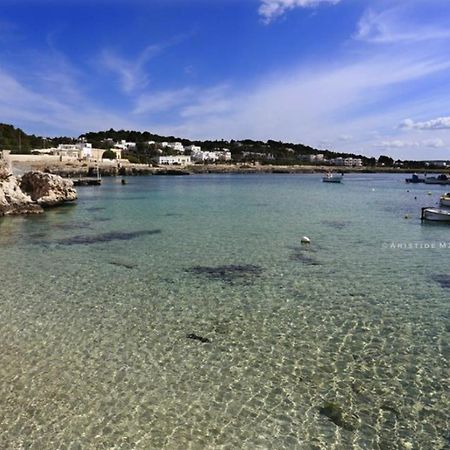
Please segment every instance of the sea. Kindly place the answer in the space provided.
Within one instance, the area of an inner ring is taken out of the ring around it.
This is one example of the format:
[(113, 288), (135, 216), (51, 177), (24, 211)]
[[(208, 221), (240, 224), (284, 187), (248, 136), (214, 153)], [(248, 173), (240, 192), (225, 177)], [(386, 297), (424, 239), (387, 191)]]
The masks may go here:
[(104, 178), (102, 186), (78, 188), (79, 200), (40, 215), (0, 218), (0, 449), (200, 449), (381, 449), (449, 449), (450, 225), (420, 222), (421, 207), (436, 205), (446, 187), (405, 183), (403, 174), (346, 174), (341, 184), (322, 183), (320, 174), (211, 174), (207, 175), (130, 177), (124, 186), (119, 178)]

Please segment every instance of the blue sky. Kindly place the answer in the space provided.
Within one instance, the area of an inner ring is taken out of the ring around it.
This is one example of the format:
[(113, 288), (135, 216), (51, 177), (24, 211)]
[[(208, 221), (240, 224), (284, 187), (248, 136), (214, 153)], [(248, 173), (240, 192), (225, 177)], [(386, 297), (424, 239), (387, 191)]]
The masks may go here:
[(76, 136), (85, 131), (115, 128), (137, 129), (190, 138), (239, 138), (271, 139), (305, 143), (316, 147), (374, 155), (387, 154), (404, 159), (450, 159), (450, 2), (446, 0), (73, 0), (0, 0), (0, 121), (13, 124), (35, 134)]

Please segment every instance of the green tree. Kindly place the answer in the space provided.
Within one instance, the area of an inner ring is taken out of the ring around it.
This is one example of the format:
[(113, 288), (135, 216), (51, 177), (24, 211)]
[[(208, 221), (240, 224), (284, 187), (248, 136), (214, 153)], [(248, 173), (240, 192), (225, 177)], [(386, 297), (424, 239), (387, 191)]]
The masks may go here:
[(110, 150), (107, 150), (103, 153), (102, 158), (103, 159), (108, 159), (113, 160), (111, 159), (116, 159), (116, 153), (114, 151)]

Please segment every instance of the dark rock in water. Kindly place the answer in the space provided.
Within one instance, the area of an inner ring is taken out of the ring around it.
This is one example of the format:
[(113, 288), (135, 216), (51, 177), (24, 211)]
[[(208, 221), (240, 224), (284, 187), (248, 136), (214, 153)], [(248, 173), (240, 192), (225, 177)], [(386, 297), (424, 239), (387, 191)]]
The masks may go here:
[(442, 288), (446, 289), (450, 289), (450, 275), (442, 274), (437, 274), (432, 276), (433, 281), (437, 282)]
[(336, 229), (343, 229), (351, 225), (351, 222), (342, 220), (325, 220), (321, 222), (323, 225)]
[(118, 261), (110, 261), (109, 264), (120, 267), (122, 267), (132, 270), (130, 269), (134, 269), (138, 266), (135, 264)]
[(198, 335), (194, 333), (191, 333), (186, 336), (188, 339), (197, 340), (203, 343), (210, 343), (213, 342), (209, 339)]
[(396, 407), (387, 403), (383, 403), (380, 407), (381, 410), (387, 411), (394, 414), (396, 417), (400, 417), (400, 413)]
[(329, 418), (334, 424), (348, 431), (354, 431), (355, 427), (350, 421), (346, 419), (344, 412), (341, 407), (337, 404), (332, 402), (327, 402), (319, 410), (320, 414), (325, 416)]
[(218, 267), (196, 266), (188, 270), (188, 271), (197, 275), (204, 276), (213, 280), (219, 280), (230, 283), (240, 280), (247, 280), (258, 277), (262, 274), (263, 270), (261, 267), (254, 265), (227, 265)]
[(94, 212), (101, 211), (105, 210), (105, 207), (90, 207), (85, 209), (87, 210), (85, 211)]
[(292, 247), (293, 252), (291, 255), (290, 260), (300, 262), (306, 265), (316, 266), (321, 264), (318, 260), (311, 255), (312, 251), (308, 245), (308, 247), (304, 246), (300, 247)]
[(120, 241), (131, 240), (142, 236), (149, 235), (158, 234), (162, 231), (157, 229), (155, 230), (147, 230), (132, 232), (111, 232), (94, 235), (80, 235), (69, 238), (61, 239), (55, 241), (57, 244), (70, 246), (71, 245), (75, 245), (92, 244), (115, 241)]

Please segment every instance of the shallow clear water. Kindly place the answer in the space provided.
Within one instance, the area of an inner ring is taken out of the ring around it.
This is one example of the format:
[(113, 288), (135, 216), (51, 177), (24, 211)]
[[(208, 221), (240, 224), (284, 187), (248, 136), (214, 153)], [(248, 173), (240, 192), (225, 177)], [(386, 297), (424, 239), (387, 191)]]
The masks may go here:
[[(420, 224), (420, 207), (434, 205), (445, 188), (429, 186), (406, 186), (399, 175), (346, 175), (343, 185), (322, 184), (318, 175), (205, 175), (201, 176), (129, 178), (129, 185), (122, 186), (119, 179), (104, 180), (102, 187), (80, 188), (78, 204), (51, 210), (42, 216), (0, 219), (0, 448), (10, 449), (216, 449), (440, 449), (449, 448), (449, 374), (450, 226)], [(330, 402), (337, 406), (330, 420), (323, 409)], [(312, 239), (308, 247), (299, 242), (304, 234)], [(191, 334), (207, 338), (209, 342), (186, 338)]]

